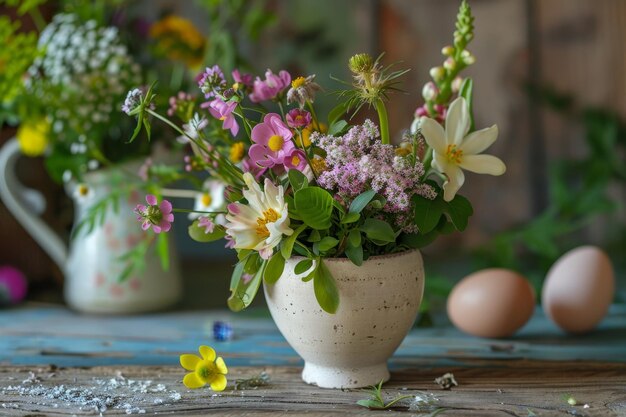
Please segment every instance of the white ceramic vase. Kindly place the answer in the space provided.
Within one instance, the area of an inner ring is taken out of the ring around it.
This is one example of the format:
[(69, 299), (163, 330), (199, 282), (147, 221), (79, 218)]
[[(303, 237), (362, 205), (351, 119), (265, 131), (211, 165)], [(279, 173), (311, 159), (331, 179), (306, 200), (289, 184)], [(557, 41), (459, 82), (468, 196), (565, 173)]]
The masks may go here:
[(293, 257), (286, 262), (284, 273), (274, 285), (264, 284), (266, 299), (272, 316), (278, 328), (289, 343), (305, 361), (302, 377), (305, 382), (325, 388), (358, 388), (377, 384), (382, 380), (387, 381), (390, 376), (386, 362), (398, 347), (414, 323), (423, 294), (424, 282), (423, 260), (418, 250), (370, 258), (360, 267), (355, 266), (349, 259), (340, 258), (323, 260), (335, 279), (339, 294), (339, 307), (334, 315), (323, 311), (315, 298), (312, 281), (304, 282), (294, 272), (295, 265), (304, 258)]

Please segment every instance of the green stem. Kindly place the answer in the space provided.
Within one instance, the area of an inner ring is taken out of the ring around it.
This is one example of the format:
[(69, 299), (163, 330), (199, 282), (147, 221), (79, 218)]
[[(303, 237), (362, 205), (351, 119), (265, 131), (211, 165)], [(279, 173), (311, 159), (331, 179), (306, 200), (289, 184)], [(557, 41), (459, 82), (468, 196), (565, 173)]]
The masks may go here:
[(244, 126), (244, 128), (248, 137), (251, 137), (251, 128), (246, 117), (244, 115), (243, 111), (239, 111), (235, 110), (233, 113), (237, 116), (240, 117)]
[(306, 102), (307, 106), (309, 109), (313, 119), (315, 126), (315, 128), (316, 130), (321, 132), (321, 128), (319, 122), (314, 108), (312, 104), (308, 99)]
[(210, 214), (226, 214), (229, 212), (225, 211), (202, 211), (187, 209), (177, 208), (173, 208), (172, 210), (173, 212), (190, 213)]
[[(297, 131), (305, 156), (305, 158), (317, 183), (318, 178), (312, 165), (311, 162), (310, 158), (307, 152), (307, 149), (305, 149), (304, 143), (301, 130), (299, 128)], [(295, 143), (294, 144), (297, 148), (298, 146), (299, 145)], [(293, 139), (292, 137), (292, 142), (294, 142)]]
[(386, 108), (383, 101), (379, 98), (376, 102), (376, 109), (378, 113), (380, 127), (381, 139), (383, 144), (390, 144), (389, 133), (388, 118)]
[(429, 147), (426, 152), (426, 154), (423, 161), (424, 170), (427, 171), (430, 169), (433, 157), (433, 149)]
[(39, 9), (39, 7), (34, 7), (28, 11), (28, 13), (32, 19), (36, 27), (38, 32), (41, 32), (46, 27), (46, 23)]
[(284, 119), (285, 117), (284, 109), (281, 101), (279, 100), (278, 99), (277, 103), (279, 107), (282, 118)]

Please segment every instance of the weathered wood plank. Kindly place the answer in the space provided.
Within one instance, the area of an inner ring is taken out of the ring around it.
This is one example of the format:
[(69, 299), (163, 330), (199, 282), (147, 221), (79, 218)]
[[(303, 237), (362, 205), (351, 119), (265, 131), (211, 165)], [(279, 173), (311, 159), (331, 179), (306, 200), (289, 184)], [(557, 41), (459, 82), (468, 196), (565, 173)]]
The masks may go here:
[[(230, 370), (230, 384), (226, 391), (216, 394), (207, 389), (187, 390), (180, 382), (185, 371), (177, 367), (136, 367), (113, 367), (52, 369), (46, 368), (0, 367), (0, 414), (4, 416), (90, 414), (118, 415), (132, 413), (196, 416), (212, 414), (223, 416), (274, 415), (304, 415), (319, 416), (342, 415), (390, 415), (388, 412), (367, 411), (354, 403), (367, 395), (360, 390), (328, 390), (310, 386), (301, 382), (298, 367), (273, 367), (265, 368), (235, 367)], [(392, 373), (392, 381), (385, 385), (384, 394), (389, 399), (399, 394), (412, 396), (393, 409), (413, 415), (426, 415), (440, 408), (444, 409), (443, 415), (518, 416), (559, 416), (568, 415), (589, 416), (626, 415), (626, 364), (575, 363), (523, 361), (507, 362), (504, 368), (496, 361), (489, 368), (447, 368), (402, 370)], [(233, 380), (257, 375), (263, 369), (271, 376), (268, 385), (257, 389), (235, 390)], [(441, 390), (433, 381), (435, 377), (452, 370), (460, 385), (449, 391)], [(563, 398), (564, 394), (573, 395), (581, 405), (570, 406)], [(109, 406), (98, 408), (93, 404), (100, 404), (108, 399)]]
[[(0, 364), (17, 365), (97, 366), (108, 365), (163, 365), (176, 364), (178, 354), (192, 351), (202, 344), (211, 344), (234, 366), (295, 366), (301, 364), (301, 360), (286, 342), (265, 310), (249, 311), (237, 314), (222, 311), (192, 312), (172, 312), (141, 316), (121, 316), (109, 317), (80, 315), (63, 308), (28, 306), (0, 312)], [(529, 323), (514, 337), (506, 340), (492, 340), (472, 337), (461, 333), (450, 324), (444, 316), (435, 317), (436, 326), (431, 328), (413, 328), (390, 361), (391, 368), (419, 367), (472, 366), (495, 359), (510, 360), (524, 359), (573, 361), (578, 360), (626, 362), (626, 305), (613, 305), (609, 315), (594, 333), (580, 336), (566, 335), (545, 318), (539, 308)], [(210, 327), (215, 320), (225, 320), (232, 324), (236, 338), (227, 342), (214, 342)]]

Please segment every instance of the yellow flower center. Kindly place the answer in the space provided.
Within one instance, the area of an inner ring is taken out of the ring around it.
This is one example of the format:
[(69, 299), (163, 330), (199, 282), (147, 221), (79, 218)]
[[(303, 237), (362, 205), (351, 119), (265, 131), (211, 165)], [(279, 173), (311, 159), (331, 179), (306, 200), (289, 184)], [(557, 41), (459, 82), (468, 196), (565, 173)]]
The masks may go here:
[(278, 135), (272, 135), (269, 140), (268, 142), (268, 146), (272, 151), (277, 152), (282, 149), (284, 142), (284, 140), (282, 136)]
[(298, 88), (305, 84), (306, 83), (306, 79), (304, 77), (300, 76), (301, 77), (298, 77), (294, 80), (293, 80), (291, 84), (294, 89)]
[(224, 121), (226, 118), (226, 116), (222, 116), (218, 119), (221, 121)]
[(293, 166), (298, 166), (300, 164), (301, 160), (297, 155), (294, 155), (292, 158), (291, 162)]
[(243, 157), (245, 148), (243, 143), (241, 142), (237, 142), (232, 145), (230, 149), (230, 153), (229, 157), (232, 162), (236, 163), (241, 161)]
[(204, 361), (200, 361), (195, 369), (195, 373), (199, 379), (206, 383), (210, 383), (215, 377), (215, 376), (219, 374), (218, 370), (214, 362)]
[(457, 150), (457, 145), (453, 144), (451, 144), (447, 146), (446, 152), (446, 156), (449, 162), (453, 162), (457, 164), (460, 164), (462, 160), (463, 152), (462, 150), (458, 149)]
[(232, 86), (232, 87), (234, 91), (238, 91), (240, 86), (239, 83), (234, 83)]
[(263, 218), (257, 218), (257, 225), (256, 232), (258, 236), (262, 238), (266, 238), (270, 236), (270, 233), (267, 227), (267, 223), (273, 223), (281, 217), (279, 213), (277, 213), (274, 209), (270, 208), (263, 212)]
[(212, 201), (212, 198), (210, 194), (208, 193), (204, 193), (201, 198), (201, 201), (202, 205), (206, 207), (210, 205)]
[(78, 194), (83, 197), (87, 195), (89, 191), (89, 190), (88, 186), (82, 184), (78, 186)]

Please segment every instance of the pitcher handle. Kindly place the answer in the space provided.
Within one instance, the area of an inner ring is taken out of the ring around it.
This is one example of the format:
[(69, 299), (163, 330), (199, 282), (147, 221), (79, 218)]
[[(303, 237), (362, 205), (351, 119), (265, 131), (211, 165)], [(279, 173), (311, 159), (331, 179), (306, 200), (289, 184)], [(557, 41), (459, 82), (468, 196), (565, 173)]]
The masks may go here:
[(21, 154), (17, 139), (11, 138), (0, 150), (0, 198), (8, 209), (23, 227), (48, 254), (63, 272), (68, 256), (68, 250), (63, 240), (37, 215), (42, 211), (33, 206), (33, 202), (41, 208), (46, 204), (39, 192), (25, 187), (19, 182), (15, 174), (15, 166), (18, 158)]

